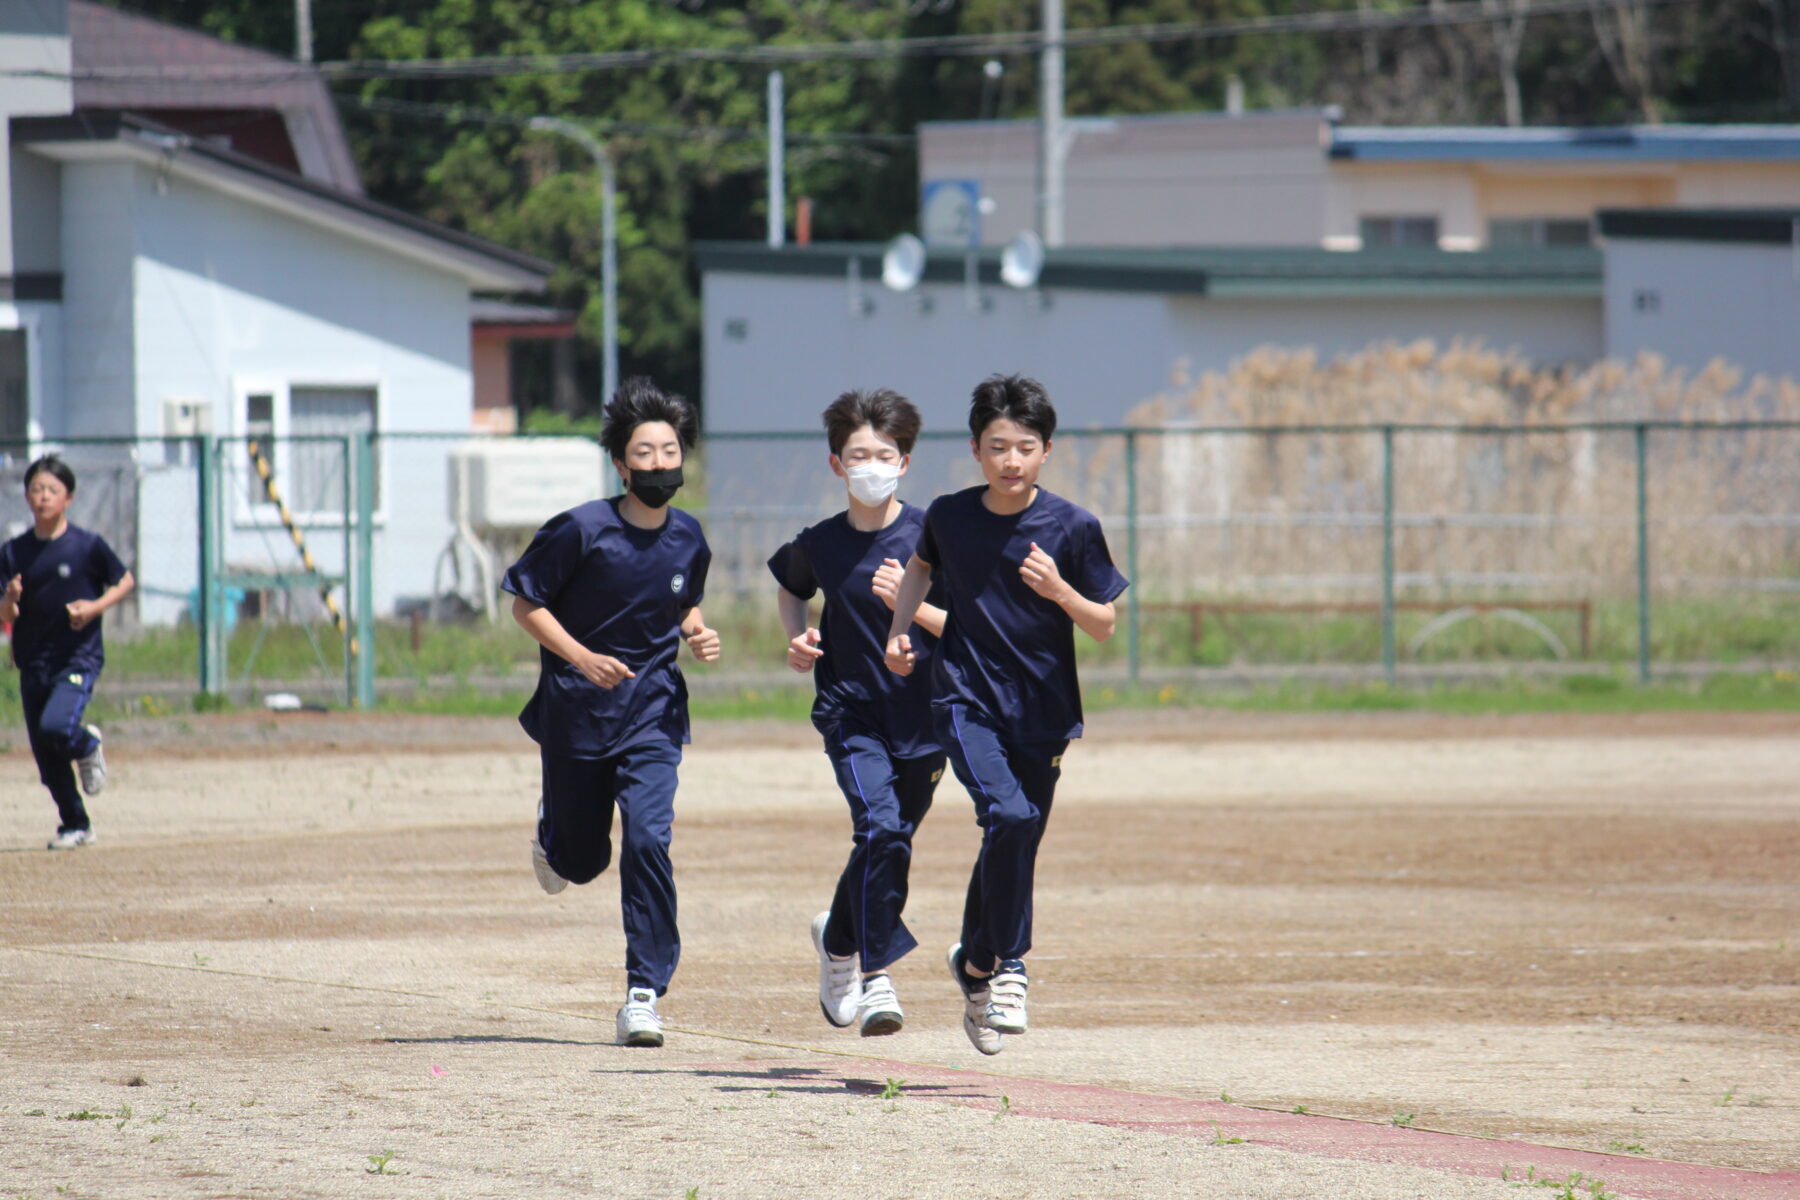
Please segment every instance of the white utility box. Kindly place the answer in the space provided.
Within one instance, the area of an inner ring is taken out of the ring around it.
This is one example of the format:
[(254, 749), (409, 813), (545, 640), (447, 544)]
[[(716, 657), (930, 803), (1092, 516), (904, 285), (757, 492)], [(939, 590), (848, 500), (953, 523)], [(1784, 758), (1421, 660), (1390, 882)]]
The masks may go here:
[(558, 513), (600, 497), (611, 480), (602, 476), (606, 466), (600, 446), (590, 438), (562, 437), (468, 441), (452, 451), (449, 460), (449, 517), (463, 527), (483, 533), (534, 531)]

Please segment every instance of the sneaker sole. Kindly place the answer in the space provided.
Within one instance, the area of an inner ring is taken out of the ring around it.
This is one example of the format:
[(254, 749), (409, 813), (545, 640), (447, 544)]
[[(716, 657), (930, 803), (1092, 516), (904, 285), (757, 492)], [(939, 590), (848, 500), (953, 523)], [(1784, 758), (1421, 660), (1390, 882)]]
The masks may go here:
[(651, 1031), (640, 1031), (628, 1034), (620, 1044), (627, 1047), (648, 1048), (661, 1048), (664, 1044), (664, 1037), (662, 1033)]
[(998, 1022), (993, 1016), (989, 1015), (985, 1020), (986, 1027), (1004, 1035), (1024, 1035), (1028, 1030), (1028, 1025), (1024, 1021), (1016, 1024)]
[(990, 1032), (997, 1035), (1002, 1033), (976, 1021), (967, 1011), (968, 994), (963, 985), (964, 975), (957, 963), (957, 954), (962, 945), (958, 943), (950, 948), (946, 955), (946, 964), (953, 981), (964, 998), (965, 1008), (962, 1023), (965, 1035), (973, 1047), (986, 1056), (998, 1055), (1003, 1047), (1003, 1039), (996, 1037), (992, 1046), (983, 1044), (983, 1032)]
[(873, 1037), (890, 1035), (899, 1032), (903, 1027), (903, 1015), (896, 1012), (879, 1012), (870, 1015), (863, 1020), (860, 1031), (862, 1037)]
[(984, 1044), (981, 1033), (986, 1032), (998, 1035), (999, 1031), (989, 1029), (976, 1023), (973, 1018), (965, 1013), (963, 1020), (964, 1033), (974, 1048), (984, 1055), (991, 1056), (999, 1054), (1003, 1048), (1003, 1037), (996, 1036), (991, 1046)]

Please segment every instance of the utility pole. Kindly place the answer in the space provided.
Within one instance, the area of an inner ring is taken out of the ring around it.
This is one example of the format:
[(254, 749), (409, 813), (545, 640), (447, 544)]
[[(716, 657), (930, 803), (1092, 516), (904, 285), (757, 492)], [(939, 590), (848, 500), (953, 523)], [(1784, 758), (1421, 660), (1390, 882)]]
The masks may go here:
[(767, 243), (770, 248), (780, 248), (785, 242), (785, 143), (783, 74), (778, 70), (770, 72), (767, 88), (768, 128)]
[(528, 125), (531, 129), (561, 134), (580, 145), (594, 161), (599, 171), (601, 184), (601, 207), (603, 326), (601, 410), (618, 387), (617, 325), (617, 282), (614, 167), (610, 156), (604, 145), (579, 125), (559, 117), (540, 115), (530, 118)]
[(311, 0), (295, 0), (295, 15), (296, 59), (301, 62), (311, 63), (314, 58)]
[(1062, 0), (1041, 0), (1042, 17), (1039, 91), (1040, 134), (1039, 160), (1038, 232), (1046, 247), (1061, 247), (1064, 241), (1064, 147), (1063, 124), (1064, 62), (1064, 17)]

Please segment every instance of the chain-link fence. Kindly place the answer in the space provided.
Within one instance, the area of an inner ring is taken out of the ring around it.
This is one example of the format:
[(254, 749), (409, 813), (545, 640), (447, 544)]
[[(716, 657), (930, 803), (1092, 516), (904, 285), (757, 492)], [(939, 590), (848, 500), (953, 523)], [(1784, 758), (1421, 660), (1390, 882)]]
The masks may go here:
[[(1225, 426), (1059, 432), (1040, 483), (1097, 513), (1132, 587), (1121, 601), (1119, 637), (1081, 653), (1124, 678), (1227, 670), (1277, 676), (1329, 669), (1399, 677), (1452, 670), (1697, 671), (1800, 663), (1800, 421), (1485, 426)], [(72, 520), (104, 534), (137, 573), (139, 592), (109, 618), (112, 680), (246, 699), (278, 689), (369, 704), (378, 686), (528, 688), (536, 647), (508, 621), (496, 581), (538, 524), (569, 504), (612, 488), (611, 475), (591, 441), (358, 432), (342, 436), (74, 441), (57, 448), (80, 477)], [(681, 504), (701, 517), (715, 556), (704, 608), (726, 637), (728, 660), (708, 674), (779, 672), (782, 642), (766, 558), (801, 528), (843, 508), (844, 493), (818, 433), (713, 434), (692, 458)], [(900, 495), (916, 503), (981, 481), (966, 437), (940, 433), (920, 439)], [(22, 489), (27, 447), (0, 447), (0, 531), (11, 537), (31, 527)], [(467, 510), (473, 459), (507, 483), (507, 511), (477, 528)]]

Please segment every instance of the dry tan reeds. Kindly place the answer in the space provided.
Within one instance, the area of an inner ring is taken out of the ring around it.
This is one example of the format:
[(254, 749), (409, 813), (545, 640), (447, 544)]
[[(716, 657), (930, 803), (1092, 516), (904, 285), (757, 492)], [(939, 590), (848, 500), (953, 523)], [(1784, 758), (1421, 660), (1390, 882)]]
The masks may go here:
[[(1301, 427), (1392, 424), (1448, 426), (1443, 430), (1398, 432), (1393, 440), (1396, 569), (1403, 589), (1447, 597), (1531, 594), (1584, 597), (1628, 593), (1636, 578), (1637, 447), (1631, 430), (1569, 430), (1556, 427), (1584, 422), (1800, 420), (1800, 388), (1791, 379), (1750, 378), (1723, 361), (1689, 373), (1653, 355), (1577, 368), (1545, 368), (1474, 342), (1383, 344), (1324, 362), (1311, 350), (1260, 349), (1221, 371), (1192, 378), (1178, 365), (1175, 389), (1131, 408), (1124, 423), (1156, 431), (1136, 436), (1140, 571), (1150, 593), (1162, 598), (1229, 595), (1270, 597), (1372, 595), (1380, 585), (1384, 447), (1379, 432), (1319, 432)], [(1744, 430), (1655, 430), (1647, 442), (1651, 561), (1658, 587), (1708, 591), (1779, 586), (1796, 576), (1796, 525), (1800, 523), (1800, 432), (1763, 427)], [(1089, 446), (1057, 473), (1102, 512), (1122, 513), (1126, 502), (1119, 440)]]

